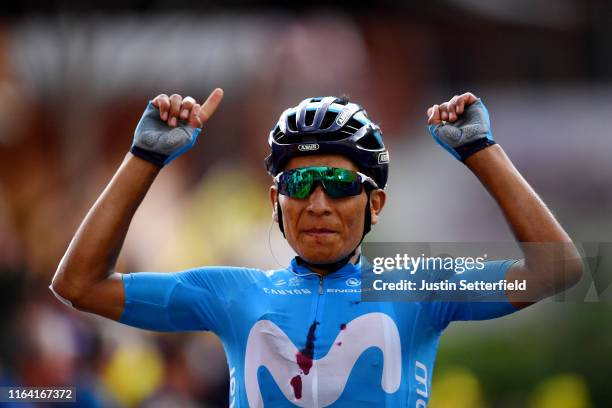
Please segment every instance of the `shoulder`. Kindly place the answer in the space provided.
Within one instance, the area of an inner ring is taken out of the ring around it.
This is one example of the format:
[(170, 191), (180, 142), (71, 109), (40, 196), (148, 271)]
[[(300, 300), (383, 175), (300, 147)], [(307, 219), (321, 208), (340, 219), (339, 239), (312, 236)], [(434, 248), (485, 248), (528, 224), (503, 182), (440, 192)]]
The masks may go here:
[(208, 266), (206, 267), (199, 267), (175, 273), (175, 278), (180, 282), (186, 285), (194, 286), (215, 292), (223, 288), (233, 288), (240, 289), (253, 284), (268, 282), (271, 280), (282, 278), (288, 272), (286, 269), (276, 270), (263, 270), (258, 268), (227, 266)]

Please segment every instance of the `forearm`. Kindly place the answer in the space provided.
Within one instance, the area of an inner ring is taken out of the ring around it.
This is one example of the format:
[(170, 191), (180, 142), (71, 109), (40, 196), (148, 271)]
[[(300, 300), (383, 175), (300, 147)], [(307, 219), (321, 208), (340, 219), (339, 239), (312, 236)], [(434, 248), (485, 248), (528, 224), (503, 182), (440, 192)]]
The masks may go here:
[(482, 183), (499, 205), (517, 241), (521, 244), (525, 256), (524, 265), (514, 268), (513, 277), (530, 279), (531, 293), (521, 295), (534, 301), (553, 294), (573, 285), (581, 276), (582, 266), (580, 256), (571, 239), (544, 203), (517, 170), (499, 145), (494, 145), (478, 152), (466, 160), (466, 164)]
[(495, 145), (478, 152), (466, 160), (466, 165), (479, 179), (499, 205), (518, 242), (571, 242), (570, 238), (548, 209), (545, 204), (517, 170), (499, 145)]
[(576, 248), (567, 234), (546, 206), (513, 165), (500, 146), (493, 144), (489, 114), (481, 100), (471, 93), (467, 92), (439, 105), (433, 105), (427, 111), (429, 129), (434, 139), (457, 159), (462, 161), (476, 175), (498, 204), (524, 254), (524, 261), (513, 265), (507, 273), (507, 279), (526, 279), (528, 288), (527, 293), (507, 292), (508, 298), (515, 306), (523, 306), (561, 291), (575, 284), (582, 277), (582, 261)]
[(135, 213), (158, 173), (160, 168), (128, 153), (126, 157), (108, 185), (88, 213), (78, 229), (59, 265), (53, 280), (53, 289), (63, 297), (72, 301), (80, 297), (96, 284), (106, 279), (112, 274), (131, 221)]

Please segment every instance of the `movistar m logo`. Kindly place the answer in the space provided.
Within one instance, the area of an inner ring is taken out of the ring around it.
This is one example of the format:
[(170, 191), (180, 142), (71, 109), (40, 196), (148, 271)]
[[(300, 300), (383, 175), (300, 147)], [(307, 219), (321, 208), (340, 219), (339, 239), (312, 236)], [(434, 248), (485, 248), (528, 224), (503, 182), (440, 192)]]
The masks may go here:
[(301, 151), (312, 151), (317, 150), (319, 149), (319, 145), (317, 143), (314, 143), (310, 144), (302, 144), (298, 145), (298, 149)]
[[(307, 370), (302, 370), (295, 358), (302, 353), (276, 324), (268, 320), (260, 320), (250, 330), (247, 342), (244, 373), (247, 398), (250, 407), (264, 407), (257, 375), (260, 366), (265, 366), (288, 401), (300, 407), (318, 407), (327, 406), (335, 402), (342, 394), (354, 365), (363, 352), (371, 347), (378, 347), (383, 353), (383, 368), (381, 386), (386, 393), (395, 393), (400, 385), (402, 367), (400, 335), (395, 323), (387, 314), (375, 312), (363, 315), (347, 323), (339, 332), (327, 354), (321, 359), (312, 359), (312, 366)], [(296, 392), (296, 384), (299, 384), (299, 392)]]

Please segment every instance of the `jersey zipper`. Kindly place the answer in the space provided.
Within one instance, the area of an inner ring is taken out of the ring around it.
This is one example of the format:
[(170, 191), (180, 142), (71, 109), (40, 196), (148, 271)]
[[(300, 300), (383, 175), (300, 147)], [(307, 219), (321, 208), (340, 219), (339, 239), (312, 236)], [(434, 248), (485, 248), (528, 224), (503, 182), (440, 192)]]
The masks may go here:
[(308, 390), (304, 389), (303, 392), (308, 392), (312, 394), (313, 407), (319, 407), (318, 396), (318, 377), (317, 356), (315, 350), (317, 349), (319, 333), (321, 333), (321, 319), (324, 302), (324, 291), (325, 287), (324, 278), (322, 275), (317, 274), (318, 282), (318, 287), (312, 306), (310, 324), (315, 325), (314, 334), (314, 340), (312, 352), (312, 367), (311, 367), (308, 375), (313, 377), (312, 378), (313, 389)]
[[(325, 304), (325, 283), (323, 275), (318, 275), (319, 279), (319, 290), (317, 298), (317, 305), (315, 311), (315, 319), (319, 333), (315, 332), (315, 338), (318, 337), (320, 342), (322, 340), (319, 334), (322, 330), (322, 321), (323, 311)], [(318, 383), (319, 382), (318, 375), (318, 369), (317, 360), (313, 358), (313, 383), (315, 386), (315, 390), (313, 390), (313, 403), (314, 407), (320, 407), (318, 396), (318, 392), (319, 388)], [(316, 339), (315, 341), (315, 350), (316, 348)]]

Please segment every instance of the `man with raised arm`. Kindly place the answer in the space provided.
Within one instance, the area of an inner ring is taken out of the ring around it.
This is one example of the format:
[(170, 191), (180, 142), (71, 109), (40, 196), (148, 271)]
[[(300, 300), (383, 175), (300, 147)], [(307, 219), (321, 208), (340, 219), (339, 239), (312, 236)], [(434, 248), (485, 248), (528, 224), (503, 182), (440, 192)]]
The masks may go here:
[(361, 106), (337, 97), (307, 98), (295, 107), (285, 110), (269, 135), (270, 153), (265, 162), (273, 181), (269, 194), (274, 219), (297, 255), (286, 268), (273, 271), (233, 267), (200, 267), (176, 273), (115, 273), (115, 264), (132, 218), (160, 170), (194, 144), (203, 124), (214, 114), (224, 94), (216, 88), (201, 106), (192, 97), (158, 95), (147, 107), (137, 127), (131, 149), (119, 169), (82, 222), (56, 272), (50, 287), (60, 300), (80, 310), (103, 316), (131, 326), (158, 331), (210, 330), (220, 337), (226, 351), (231, 380), (229, 403), (232, 407), (328, 406), (357, 407), (425, 407), (430, 397), (431, 378), (439, 336), (452, 320), (484, 320), (506, 315), (573, 285), (582, 277), (582, 263), (573, 242), (492, 138), (488, 113), (481, 100), (468, 92), (428, 109), (428, 125), (434, 139), (478, 177), (500, 207), (518, 243), (551, 243), (558, 246), (554, 263), (545, 247), (524, 245), (524, 259), (486, 262), (483, 270), (463, 273), (461, 278), (474, 281), (527, 280), (526, 292), (494, 290), (495, 302), (447, 301), (432, 297), (422, 302), (363, 302), (358, 289), (366, 261), (361, 255), (361, 241), (381, 215), (386, 199), (389, 156), (380, 130)]

